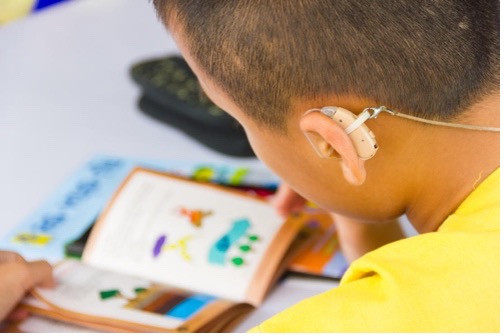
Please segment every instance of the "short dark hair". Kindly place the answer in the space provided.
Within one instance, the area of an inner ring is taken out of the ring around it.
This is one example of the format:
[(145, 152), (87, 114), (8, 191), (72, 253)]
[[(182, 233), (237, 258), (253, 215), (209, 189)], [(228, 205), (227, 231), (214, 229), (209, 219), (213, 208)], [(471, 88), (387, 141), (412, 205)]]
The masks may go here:
[(159, 17), (170, 28), (170, 18), (177, 17), (192, 55), (205, 72), (215, 80), (243, 111), (264, 125), (274, 128), (282, 128), (285, 124), (285, 116), (294, 99), (328, 95), (361, 97), (411, 115), (430, 119), (443, 120), (453, 119), (469, 105), (473, 104), (486, 94), (499, 91), (499, 0), (493, 0), (298, 0), (153, 0)]

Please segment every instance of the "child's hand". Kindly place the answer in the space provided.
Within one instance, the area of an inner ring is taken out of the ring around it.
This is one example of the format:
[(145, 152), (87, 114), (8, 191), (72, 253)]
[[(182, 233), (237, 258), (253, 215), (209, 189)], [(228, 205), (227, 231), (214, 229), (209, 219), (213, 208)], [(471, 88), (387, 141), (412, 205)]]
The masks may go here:
[(54, 280), (52, 276), (52, 267), (45, 261), (38, 261), (28, 262), (18, 254), (10, 251), (0, 251), (0, 321), (4, 320), (29, 290), (36, 286), (40, 286), (49, 287), (54, 285)]
[(283, 182), (279, 187), (272, 199), (272, 202), (277, 211), (280, 215), (285, 216), (296, 212), (300, 212), (305, 206), (307, 202), (306, 199), (301, 196), (294, 191), (287, 185)]

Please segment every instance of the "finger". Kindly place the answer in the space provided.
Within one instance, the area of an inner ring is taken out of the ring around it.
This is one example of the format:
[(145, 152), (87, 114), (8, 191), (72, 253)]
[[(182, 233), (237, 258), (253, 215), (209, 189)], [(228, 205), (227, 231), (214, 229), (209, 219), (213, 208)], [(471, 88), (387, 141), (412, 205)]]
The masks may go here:
[(305, 199), (290, 188), (287, 184), (283, 183), (278, 189), (272, 201), (273, 204), (279, 214), (286, 216), (295, 212), (298, 212), (302, 210), (306, 203)]
[(27, 265), (29, 276), (25, 283), (25, 290), (28, 290), (35, 286), (50, 287), (55, 286), (55, 281), (52, 274), (52, 267), (47, 261), (40, 260), (36, 261), (28, 262)]
[(23, 263), (26, 261), (25, 260), (22, 256), (15, 252), (9, 251), (0, 250), (0, 263), (7, 262), (16, 262)]
[(29, 316), (30, 312), (24, 309), (18, 308), (16, 308), (8, 315), (6, 319), (12, 321), (20, 321), (25, 319)]

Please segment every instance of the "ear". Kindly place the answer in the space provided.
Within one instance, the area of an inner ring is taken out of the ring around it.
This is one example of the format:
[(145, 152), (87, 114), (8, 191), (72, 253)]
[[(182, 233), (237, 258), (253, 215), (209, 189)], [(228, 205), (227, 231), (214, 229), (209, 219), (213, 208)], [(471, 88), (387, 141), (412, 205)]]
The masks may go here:
[(302, 116), (300, 122), (300, 128), (319, 156), (325, 158), (339, 158), (343, 174), (348, 182), (355, 185), (360, 185), (364, 183), (366, 178), (366, 172), (363, 160), (358, 155), (350, 136), (346, 134), (345, 130), (330, 118), (321, 113), (311, 112)]

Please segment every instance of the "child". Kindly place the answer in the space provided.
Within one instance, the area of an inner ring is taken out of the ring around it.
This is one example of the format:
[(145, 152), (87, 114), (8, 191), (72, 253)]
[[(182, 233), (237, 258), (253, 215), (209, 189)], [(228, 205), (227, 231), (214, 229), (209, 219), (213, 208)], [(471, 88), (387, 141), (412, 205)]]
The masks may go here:
[[(423, 0), (419, 1), (343, 0), (275, 0), (239, 1), (153, 0), (157, 11), (211, 100), (241, 123), (257, 156), (284, 180), (276, 205), (282, 213), (289, 212), (307, 199), (336, 214), (340, 237), (346, 245), (355, 245), (352, 264), (337, 288), (299, 303), (259, 325), (253, 332), (499, 332), (499, 183), (499, 1)], [(388, 243), (400, 237), (393, 221), (404, 213), (420, 235)], [(369, 244), (367, 238), (379, 237)]]

